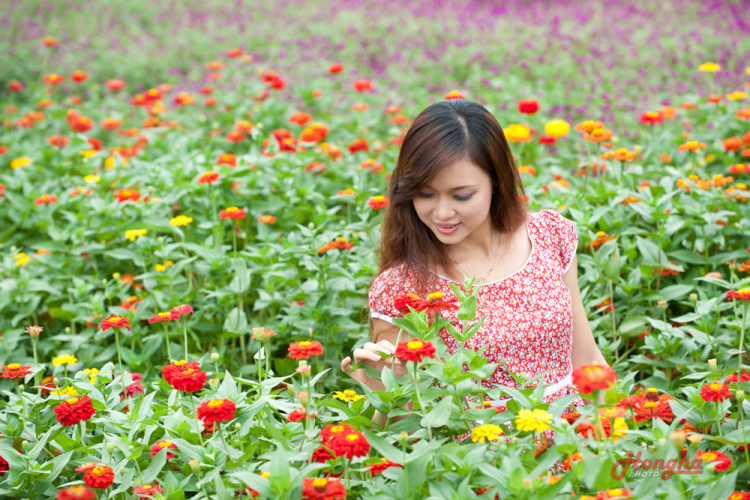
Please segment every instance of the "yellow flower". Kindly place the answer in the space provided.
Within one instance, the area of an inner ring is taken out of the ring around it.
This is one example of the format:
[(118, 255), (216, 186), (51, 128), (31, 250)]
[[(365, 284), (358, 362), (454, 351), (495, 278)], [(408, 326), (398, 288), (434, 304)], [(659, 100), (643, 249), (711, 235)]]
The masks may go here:
[(143, 236), (147, 234), (148, 230), (144, 229), (138, 229), (136, 230), (127, 230), (125, 233), (125, 237), (131, 241), (135, 241), (135, 239)]
[(506, 138), (510, 142), (530, 142), (530, 130), (526, 127), (522, 125), (516, 124), (510, 124), (507, 128), (503, 130)]
[(746, 72), (749, 76), (750, 74), (750, 67), (747, 67), (746, 70)]
[(16, 263), (17, 267), (20, 267), (24, 265), (30, 261), (30, 257), (25, 254), (25, 253), (22, 252), (15, 255)]
[(94, 184), (99, 182), (100, 180), (100, 176), (91, 174), (92, 175), (87, 175), (84, 177), (84, 181), (90, 184)]
[(742, 100), (746, 98), (747, 97), (747, 93), (740, 91), (735, 91), (726, 95), (727, 99), (732, 100)]
[(338, 391), (334, 393), (333, 397), (341, 400), (345, 402), (357, 401), (361, 399), (365, 399), (367, 396), (357, 394), (354, 390), (346, 390), (344, 392)]
[(537, 409), (532, 410), (522, 409), (519, 412), (515, 422), (516, 426), (519, 430), (528, 432), (533, 431), (539, 432), (550, 429), (550, 425), (552, 422), (552, 415), (543, 410)]
[(91, 149), (89, 150), (85, 150), (78, 153), (86, 158), (90, 158), (96, 154), (97, 154), (98, 151), (95, 149)]
[(504, 434), (500, 426), (491, 424), (484, 424), (473, 429), (471, 437), (473, 442), (484, 442), (485, 440), (489, 441), (493, 441), (497, 440), (499, 436)]
[[(105, 166), (109, 169), (114, 169), (115, 165), (115, 157), (111, 156), (105, 159)], [(119, 157), (122, 162), (122, 166), (126, 166), (127, 164), (127, 160), (125, 157), (119, 156)]]
[(15, 159), (11, 161), (11, 168), (15, 170), (22, 167), (31, 165), (33, 163), (31, 159), (27, 157), (21, 157)]
[(442, 292), (435, 292), (433, 293), (429, 293), (428, 296), (428, 300), (431, 301), (439, 299), (441, 299), (443, 296)]
[(96, 377), (99, 373), (99, 370), (96, 368), (86, 368), (82, 370), (84, 371), (83, 372), (90, 377), (90, 382), (92, 385), (95, 383)]
[(182, 215), (181, 215), (171, 219), (169, 223), (174, 226), (185, 226), (191, 223), (194, 220), (190, 217)]
[(164, 263), (165, 266), (173, 266), (174, 264), (174, 262), (170, 260), (166, 261)]
[(112, 274), (112, 278), (116, 280), (120, 279), (121, 275), (119, 272), (116, 272)]
[(614, 419), (614, 425), (613, 429), (611, 433), (611, 437), (612, 441), (616, 441), (622, 437), (626, 437), (626, 433), (621, 431), (625, 431), (629, 430), (624, 418), (620, 417)]
[(54, 366), (65, 365), (63, 364), (71, 365), (75, 364), (78, 360), (78, 359), (71, 355), (67, 354), (63, 354), (54, 358), (52, 362)]
[(570, 125), (563, 120), (557, 119), (549, 122), (545, 125), (545, 134), (552, 137), (558, 138), (564, 136), (568, 134), (570, 129)]
[(161, 264), (157, 264), (155, 265), (155, 269), (157, 272), (161, 272), (165, 271), (166, 267), (165, 265)]
[(78, 394), (75, 388), (71, 386), (65, 388), (58, 391), (51, 391), (51, 394), (62, 397), (73, 397), (78, 396)]
[(720, 70), (721, 68), (719, 64), (712, 62), (707, 62), (702, 64), (698, 67), (699, 71), (708, 72), (716, 72)]

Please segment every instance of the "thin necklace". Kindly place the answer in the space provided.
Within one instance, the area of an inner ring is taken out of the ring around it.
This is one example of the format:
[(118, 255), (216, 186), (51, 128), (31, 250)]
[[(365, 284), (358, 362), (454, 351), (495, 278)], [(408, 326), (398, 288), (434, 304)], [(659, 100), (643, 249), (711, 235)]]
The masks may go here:
[[(494, 268), (496, 262), (499, 255), (499, 252), (502, 246), (500, 243), (494, 260), (489, 270), (483, 278), (481, 278), (481, 282), (484, 283), (484, 282)], [(467, 276), (472, 276), (472, 274), (466, 271), (460, 264), (449, 257), (448, 257), (452, 262), (458, 265), (465, 274)]]

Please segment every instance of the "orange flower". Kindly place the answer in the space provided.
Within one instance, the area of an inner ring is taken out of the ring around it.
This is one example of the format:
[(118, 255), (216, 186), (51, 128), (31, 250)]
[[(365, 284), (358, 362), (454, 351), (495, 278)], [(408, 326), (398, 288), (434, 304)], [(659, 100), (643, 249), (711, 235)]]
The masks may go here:
[(108, 80), (106, 84), (110, 91), (118, 91), (124, 89), (125, 85), (125, 82), (121, 79), (110, 79), (112, 80)]
[(55, 86), (63, 81), (64, 81), (64, 77), (58, 74), (54, 73), (55, 74), (46, 75), (44, 78), (44, 83), (48, 85), (52, 85)]
[(733, 174), (737, 174), (750, 173), (750, 165), (742, 163), (739, 164), (731, 165), (729, 171), (729, 173)]
[(40, 197), (36, 198), (35, 203), (37, 205), (42, 205), (56, 203), (57, 201), (57, 196), (53, 195), (44, 194)]
[(690, 151), (695, 152), (700, 149), (707, 149), (706, 143), (700, 143), (696, 141), (689, 141), (679, 146), (678, 151)]
[(120, 127), (121, 123), (121, 120), (114, 118), (109, 117), (109, 118), (104, 119), (100, 124), (101, 127), (105, 130), (115, 130)]
[(714, 104), (717, 104), (723, 100), (723, 96), (720, 94), (714, 94), (709, 96), (708, 95), (707, 102)]
[(361, 93), (367, 91), (372, 91), (372, 84), (370, 80), (364, 79), (359, 79), (354, 82), (353, 86), (354, 90)]
[(54, 47), (58, 46), (58, 42), (54, 37), (50, 36), (45, 36), (41, 41), (42, 44), (48, 47)]
[(356, 195), (352, 189), (348, 188), (337, 192), (336, 194), (340, 196), (342, 195), (351, 196), (355, 198), (356, 198)]
[(68, 145), (69, 141), (67, 137), (59, 135), (53, 135), (48, 138), (48, 142), (51, 146), (55, 147), (62, 148)]
[(315, 174), (320, 174), (326, 171), (327, 168), (326, 165), (321, 162), (317, 161), (313, 161), (304, 168), (304, 172), (311, 172)]
[(315, 143), (323, 141), (327, 136), (330, 130), (328, 126), (322, 123), (314, 122), (309, 125), (311, 126), (305, 128), (302, 132), (300, 140), (303, 142), (310, 142)]
[(367, 203), (365, 204), (375, 210), (377, 210), (388, 205), (389, 201), (389, 197), (382, 195), (378, 195), (368, 199)]
[(336, 74), (340, 73), (344, 70), (344, 66), (340, 63), (336, 63), (329, 66), (329, 73), (332, 74)]
[(359, 151), (369, 151), (369, 145), (367, 140), (363, 138), (358, 138), (349, 143), (347, 147), (352, 154), (353, 154)]
[(370, 108), (369, 107), (366, 103), (356, 103), (352, 105), (350, 109), (353, 111), (366, 111)]
[(604, 365), (593, 364), (591, 365), (582, 365), (573, 370), (573, 383), (578, 389), (579, 393), (584, 394), (590, 394), (596, 390), (607, 390), (616, 382), (617, 376), (615, 372), (611, 367)]
[(584, 140), (597, 143), (610, 140), (612, 137), (612, 131), (609, 129), (600, 128), (596, 128), (589, 133), (584, 135)]
[(206, 172), (200, 175), (198, 179), (198, 184), (208, 184), (210, 185), (218, 180), (220, 176), (218, 172), (209, 171), (211, 172)]
[(231, 143), (236, 143), (244, 141), (246, 137), (244, 133), (234, 130), (227, 133), (226, 136), (227, 141)]
[(139, 201), (141, 195), (140, 191), (135, 190), (128, 188), (126, 189), (121, 189), (116, 192), (114, 196), (121, 203), (130, 200), (135, 202)]
[(739, 151), (743, 146), (743, 140), (739, 137), (735, 136), (728, 139), (722, 140), (723, 146), (726, 152), (733, 151)]
[(444, 100), (463, 99), (465, 99), (464, 95), (459, 91), (457, 90), (451, 90), (450, 92), (444, 95)]
[(697, 109), (698, 107), (696, 104), (688, 102), (687, 102), (680, 104), (680, 108), (685, 109)]
[(583, 132), (587, 134), (593, 131), (598, 128), (600, 129), (603, 128), (602, 122), (596, 121), (585, 121), (576, 125), (575, 128), (576, 131)]
[(303, 359), (308, 359), (312, 356), (320, 356), (323, 352), (323, 348), (321, 343), (317, 341), (310, 341), (309, 339), (305, 341), (296, 342), (289, 345), (288, 350), (290, 358), (296, 360)]
[(736, 116), (738, 119), (745, 120), (750, 120), (750, 108), (742, 108), (736, 112)]
[(289, 119), (289, 123), (295, 123), (299, 126), (304, 126), (312, 120), (312, 116), (306, 113), (298, 113), (293, 114)]
[(276, 220), (276, 217), (269, 215), (265, 215), (258, 218), (258, 222), (263, 223), (273, 224)]
[(84, 116), (79, 116), (76, 120), (72, 120), (70, 123), (72, 129), (77, 132), (86, 132), (90, 130), (93, 126), (93, 121), (91, 118)]
[(230, 166), (231, 167), (236, 167), (237, 163), (237, 159), (233, 154), (227, 153), (223, 153), (225, 154), (220, 155), (217, 160), (216, 164), (225, 164)]
[(243, 52), (242, 49), (238, 48), (233, 48), (227, 53), (227, 57), (232, 58), (237, 58), (243, 56)]
[(318, 254), (323, 254), (328, 251), (334, 249), (345, 249), (349, 250), (353, 248), (354, 244), (353, 242), (349, 242), (346, 238), (342, 237), (338, 237), (335, 241), (327, 243), (318, 249)]
[(88, 78), (88, 74), (84, 71), (80, 70), (75, 70), (71, 75), (71, 80), (77, 83), (85, 82)]

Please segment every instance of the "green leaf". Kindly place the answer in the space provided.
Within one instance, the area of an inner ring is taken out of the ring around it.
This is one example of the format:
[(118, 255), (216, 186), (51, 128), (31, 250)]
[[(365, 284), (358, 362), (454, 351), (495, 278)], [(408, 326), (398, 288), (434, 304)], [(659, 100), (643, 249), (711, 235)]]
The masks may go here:
[(450, 417), (452, 404), (451, 399), (446, 397), (433, 407), (431, 411), (426, 416), (426, 420), (429, 425), (433, 427), (440, 427), (446, 424)]
[(477, 298), (472, 294), (462, 303), (457, 313), (457, 318), (462, 321), (471, 321), (476, 318), (477, 308)]
[(230, 313), (224, 323), (223, 328), (227, 331), (236, 334), (242, 334), (247, 333), (248, 325), (246, 313), (235, 307)]
[(675, 300), (685, 296), (694, 289), (694, 285), (680, 284), (669, 286), (664, 288), (659, 291), (659, 295), (665, 300)]
[(60, 474), (63, 470), (69, 461), (72, 457), (74, 451), (70, 451), (62, 454), (54, 458), (51, 462), (53, 465), (51, 472), (47, 476), (42, 483), (42, 485), (47, 486), (51, 485)]
[[(668, 263), (668, 260), (664, 252), (659, 249), (655, 243), (647, 239), (636, 236), (636, 242), (643, 258), (643, 264), (654, 266), (664, 265)], [(659, 258), (661, 254), (661, 261)]]
[(606, 263), (604, 267), (604, 274), (610, 281), (616, 282), (620, 276), (621, 266), (622, 265), (618, 246), (615, 246), (613, 251)]
[(158, 475), (161, 471), (166, 462), (166, 454), (168, 449), (163, 447), (151, 461), (147, 469), (143, 473), (143, 478), (144, 484), (148, 484), (152, 482)]

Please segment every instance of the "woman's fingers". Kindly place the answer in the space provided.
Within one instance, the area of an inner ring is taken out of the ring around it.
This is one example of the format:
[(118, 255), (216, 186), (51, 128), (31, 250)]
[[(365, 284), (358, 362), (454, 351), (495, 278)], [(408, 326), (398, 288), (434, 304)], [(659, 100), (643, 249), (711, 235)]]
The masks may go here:
[(345, 373), (349, 373), (351, 369), (351, 357), (347, 357), (342, 360), (341, 365), (341, 370)]

